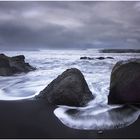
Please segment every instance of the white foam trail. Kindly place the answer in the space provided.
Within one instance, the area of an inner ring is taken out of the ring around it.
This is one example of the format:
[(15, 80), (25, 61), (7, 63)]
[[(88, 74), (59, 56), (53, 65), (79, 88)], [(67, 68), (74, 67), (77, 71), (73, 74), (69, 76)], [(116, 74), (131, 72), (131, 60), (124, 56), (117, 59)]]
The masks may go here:
[[(94, 130), (100, 130), (113, 129), (125, 127), (131, 124), (136, 121), (140, 114), (140, 111), (130, 107), (125, 108), (116, 106), (117, 107), (102, 106), (100, 109), (98, 106), (97, 111), (95, 108), (91, 108), (83, 111), (84, 110), (68, 109), (69, 108), (60, 107), (55, 110), (54, 113), (60, 120), (62, 123), (71, 128), (77, 129)], [(67, 113), (70, 112), (72, 113)]]
[(28, 99), (34, 97), (34, 94), (33, 96), (21, 97), (17, 97), (7, 96), (5, 92), (4, 91), (0, 89), (0, 96), (1, 96), (0, 100), (17, 100)]

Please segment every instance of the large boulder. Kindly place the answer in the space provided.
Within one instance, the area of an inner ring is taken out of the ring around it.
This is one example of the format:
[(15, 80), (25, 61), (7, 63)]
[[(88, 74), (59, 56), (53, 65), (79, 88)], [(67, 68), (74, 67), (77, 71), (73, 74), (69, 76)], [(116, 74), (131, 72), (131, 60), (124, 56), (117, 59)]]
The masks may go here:
[(18, 73), (24, 72), (28, 72), (36, 69), (27, 63), (25, 63), (25, 59), (24, 55), (20, 55), (12, 57), (9, 57), (3, 54), (0, 54), (0, 76), (8, 76)]
[(110, 91), (108, 98), (108, 103), (111, 104), (119, 104), (136, 103), (140, 103), (140, 59), (132, 59), (125, 61), (121, 61), (117, 62), (113, 69), (111, 74)]
[(49, 104), (56, 105), (60, 105), (77, 106), (83, 106), (89, 101), (93, 99), (93, 96), (90, 90), (89, 89), (85, 79), (83, 75), (79, 70), (75, 68), (70, 68), (72, 69), (68, 69), (65, 71), (54, 80), (43, 90), (40, 93), (37, 97), (37, 98), (41, 98), (46, 100)]

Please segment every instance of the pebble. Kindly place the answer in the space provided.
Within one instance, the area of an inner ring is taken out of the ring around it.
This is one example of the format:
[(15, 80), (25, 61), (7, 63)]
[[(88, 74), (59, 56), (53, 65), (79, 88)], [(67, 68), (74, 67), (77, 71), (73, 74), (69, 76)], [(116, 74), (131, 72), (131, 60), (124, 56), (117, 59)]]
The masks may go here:
[(100, 130), (99, 129), (98, 134), (103, 134), (103, 132), (104, 131)]

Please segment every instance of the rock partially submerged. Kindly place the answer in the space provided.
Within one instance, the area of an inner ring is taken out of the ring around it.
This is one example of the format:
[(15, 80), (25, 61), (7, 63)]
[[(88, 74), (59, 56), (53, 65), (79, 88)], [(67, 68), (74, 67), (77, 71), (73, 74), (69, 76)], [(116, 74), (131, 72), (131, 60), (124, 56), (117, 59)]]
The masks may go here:
[(115, 59), (112, 57), (95, 57), (97, 58), (92, 57), (88, 57), (84, 56), (85, 57), (80, 57), (80, 59), (87, 60), (93, 60), (98, 59), (98, 60), (111, 59)]
[(105, 57), (108, 59), (115, 59), (112, 57)]
[(94, 58), (83, 56), (85, 57), (80, 57), (80, 59), (91, 60), (95, 59)]
[(111, 104), (117, 104), (134, 103), (140, 103), (140, 59), (132, 59), (125, 61), (121, 61), (117, 62), (113, 69), (111, 74), (110, 91), (108, 98), (108, 103)]
[(0, 54), (0, 76), (8, 76), (18, 73), (24, 72), (28, 72), (36, 69), (30, 65), (31, 64), (25, 62), (25, 58), (24, 55), (20, 55), (12, 57), (9, 57), (3, 54)]
[(58, 105), (78, 106), (83, 106), (89, 101), (93, 99), (93, 96), (89, 88), (83, 75), (79, 70), (75, 68), (70, 68), (72, 69), (68, 69), (65, 71), (54, 80), (43, 90), (40, 93), (36, 98), (41, 98), (46, 99), (46, 100), (49, 104)]

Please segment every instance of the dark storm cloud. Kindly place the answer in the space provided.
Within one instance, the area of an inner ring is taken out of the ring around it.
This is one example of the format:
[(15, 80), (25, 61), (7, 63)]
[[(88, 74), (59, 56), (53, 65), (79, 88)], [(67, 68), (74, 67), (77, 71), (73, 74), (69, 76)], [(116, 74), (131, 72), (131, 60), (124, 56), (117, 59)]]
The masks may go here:
[(41, 48), (78, 48), (95, 47), (108, 48), (110, 47), (139, 48), (140, 40), (140, 2), (4, 2), (0, 1), (0, 48), (11, 49), (18, 48), (16, 49), (27, 48), (34, 48), (32, 49)]

